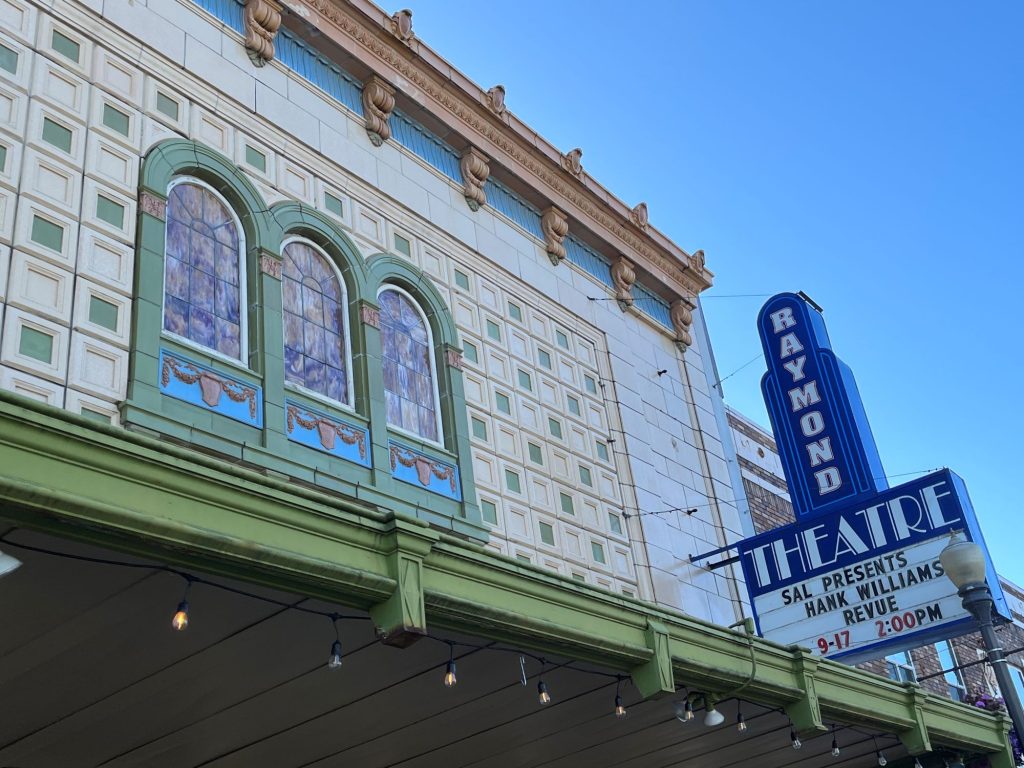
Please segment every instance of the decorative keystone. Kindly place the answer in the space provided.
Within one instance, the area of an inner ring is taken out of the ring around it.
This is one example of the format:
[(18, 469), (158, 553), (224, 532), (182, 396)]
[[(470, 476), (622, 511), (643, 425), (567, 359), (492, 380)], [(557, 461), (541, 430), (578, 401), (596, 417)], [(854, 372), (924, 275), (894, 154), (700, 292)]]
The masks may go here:
[(498, 84), (487, 90), (487, 95), (490, 108), (498, 115), (502, 115), (506, 111), (505, 100), (506, 90), (503, 85)]
[(648, 226), (649, 222), (648, 208), (645, 202), (641, 202), (632, 209), (630, 213), (630, 218), (635, 225), (642, 230), (646, 230)]
[(412, 11), (408, 9), (403, 9), (393, 14), (390, 20), (392, 33), (406, 44), (409, 45), (414, 37), (412, 17)]
[(275, 56), (274, 40), (281, 23), (281, 6), (278, 0), (246, 0), (243, 15), (245, 34), (244, 45), (251, 60), (255, 66), (262, 67)]
[(616, 294), (616, 300), (620, 308), (624, 311), (633, 305), (632, 288), (636, 279), (635, 265), (624, 256), (620, 255), (610, 266), (610, 273)]
[(389, 119), (395, 104), (395, 89), (388, 83), (377, 75), (371, 75), (364, 84), (362, 98), (365, 126), (369, 137), (374, 146), (380, 146), (391, 137)]
[(464, 195), (467, 203), (472, 211), (476, 211), (487, 202), (484, 185), (489, 175), (489, 159), (474, 148), (469, 146), (461, 155), (460, 164), (464, 186)]
[(576, 176), (580, 176), (582, 169), (581, 160), (583, 153), (581, 148), (575, 148), (568, 153), (562, 156), (562, 166), (571, 173)]
[(567, 255), (565, 246), (563, 244), (564, 239), (568, 233), (568, 223), (566, 214), (556, 207), (550, 206), (542, 213), (541, 226), (544, 236), (546, 250), (553, 265), (557, 266)]
[(670, 306), (670, 318), (675, 334), (675, 342), (680, 351), (684, 352), (693, 343), (690, 331), (692, 320), (692, 312), (696, 305), (688, 298), (679, 297)]

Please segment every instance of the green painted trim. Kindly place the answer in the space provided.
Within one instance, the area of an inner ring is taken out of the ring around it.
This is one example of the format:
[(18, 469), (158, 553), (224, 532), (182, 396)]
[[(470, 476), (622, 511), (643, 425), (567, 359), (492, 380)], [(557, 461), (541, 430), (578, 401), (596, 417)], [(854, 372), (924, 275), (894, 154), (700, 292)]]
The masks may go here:
[[(616, 670), (633, 670), (666, 653), (651, 636), (665, 637), (674, 684), (715, 695), (743, 686), (743, 699), (798, 713), (810, 689), (824, 721), (899, 733), (915, 750), (928, 741), (933, 748), (989, 754), (1000, 768), (1007, 768), (1006, 718), (925, 693), (914, 684), (898, 684), (834, 661), (809, 659), (806, 651), (746, 636), (662, 607), (618, 596), (494, 553), (476, 544), (426, 528), (424, 523), (334, 494), (306, 487), (162, 441), (98, 422), (0, 391), (0, 509), (4, 518), (17, 524), (188, 567), (373, 611), (390, 625), (462, 632)], [(401, 593), (403, 605), (375, 608), (394, 600)]]
[(651, 652), (651, 658), (641, 665), (632, 670), (631, 675), (634, 685), (644, 698), (675, 693), (676, 687), (673, 674), (672, 661), (669, 650), (669, 629), (661, 622), (649, 618), (645, 634), (647, 645)]
[[(444, 299), (430, 278), (405, 259), (387, 254), (377, 254), (367, 259), (368, 293), (375, 301), (382, 284), (393, 284), (405, 290), (418, 301), (431, 326), (435, 348), (435, 362), (446, 457), (427, 444), (417, 445), (428, 454), (432, 453), (459, 464), (463, 499), (456, 514), (472, 531), (476, 538), (487, 540), (489, 534), (478, 505), (473, 468), (470, 433), (462, 370), (448, 364), (449, 351), (461, 353), (461, 345), (454, 319)], [(438, 505), (438, 496), (411, 488), (417, 508)], [(383, 409), (384, 391), (381, 367), (376, 366), (370, 383)], [(404, 442), (410, 442), (406, 436), (396, 434), (395, 439)], [(379, 358), (379, 331), (374, 330), (378, 338), (376, 352)], [(386, 423), (386, 412), (383, 420), (375, 423)]]

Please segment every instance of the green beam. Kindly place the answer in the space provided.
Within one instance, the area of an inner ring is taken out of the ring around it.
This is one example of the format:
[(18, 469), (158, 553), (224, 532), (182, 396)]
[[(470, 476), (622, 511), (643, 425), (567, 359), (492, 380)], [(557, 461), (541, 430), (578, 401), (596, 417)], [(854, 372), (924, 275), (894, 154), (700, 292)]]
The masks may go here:
[(423, 522), (338, 494), (330, 494), (234, 463), (209, 457), (148, 436), (105, 425), (4, 392), (0, 394), (0, 516), (18, 524), (185, 566), (370, 610), (385, 638), (401, 644), (434, 629), (456, 630), (633, 674), (645, 696), (664, 694), (680, 685), (696, 691), (727, 696), (741, 688), (743, 699), (786, 710), (800, 730), (816, 730), (831, 722), (899, 733), (910, 751), (944, 749), (990, 754), (998, 768), (1006, 768), (1006, 720), (925, 692), (913, 684), (898, 684), (846, 665), (813, 657), (807, 651), (745, 636), (672, 610), (617, 595), (496, 554), (478, 544), (429, 528)]

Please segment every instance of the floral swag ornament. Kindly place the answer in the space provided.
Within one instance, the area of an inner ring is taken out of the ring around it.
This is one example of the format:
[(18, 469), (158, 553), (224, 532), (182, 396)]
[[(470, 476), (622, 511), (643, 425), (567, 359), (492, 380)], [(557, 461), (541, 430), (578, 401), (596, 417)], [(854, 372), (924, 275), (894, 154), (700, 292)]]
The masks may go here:
[(300, 409), (290, 404), (287, 409), (287, 429), (289, 433), (293, 433), (296, 423), (308, 430), (315, 430), (324, 449), (328, 451), (333, 451), (337, 439), (341, 440), (345, 445), (357, 445), (360, 457), (365, 459), (366, 453), (365, 436), (364, 432), (344, 424), (335, 422), (320, 416), (313, 418), (304, 417)]
[(165, 388), (169, 385), (171, 377), (187, 385), (199, 385), (203, 402), (211, 408), (216, 408), (219, 404), (222, 395), (226, 395), (231, 401), (238, 403), (247, 402), (250, 418), (256, 419), (256, 391), (237, 382), (165, 355), (164, 357), (161, 378), (162, 384)]
[(453, 495), (456, 491), (456, 477), (455, 472), (452, 468), (403, 448), (392, 444), (390, 448), (390, 461), (392, 473), (396, 470), (397, 463), (407, 468), (415, 468), (418, 480), (425, 488), (430, 485), (432, 475), (442, 481), (448, 480)]

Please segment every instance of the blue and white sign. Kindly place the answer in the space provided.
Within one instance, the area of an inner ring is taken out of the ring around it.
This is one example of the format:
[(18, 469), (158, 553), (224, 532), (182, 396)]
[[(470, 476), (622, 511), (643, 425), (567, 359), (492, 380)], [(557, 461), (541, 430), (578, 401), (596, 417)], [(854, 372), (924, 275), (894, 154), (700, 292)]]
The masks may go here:
[(887, 487), (882, 466), (852, 372), (834, 353), (821, 314), (796, 294), (784, 293), (771, 298), (758, 315), (758, 327), (768, 367), (761, 384), (797, 519), (852, 505), (870, 498)]
[[(947, 544), (952, 530), (986, 547), (962, 479), (948, 470), (942, 470), (884, 492), (864, 504), (772, 530), (740, 543), (739, 553), (759, 633), (779, 643), (808, 646), (821, 655), (858, 661), (971, 631), (971, 620), (939, 562), (939, 553)], [(989, 558), (988, 577), (1000, 616), (1009, 612)]]
[(773, 641), (810, 647), (816, 654), (856, 662), (970, 632), (974, 626), (938, 559), (953, 530), (981, 545), (987, 561), (987, 579), (998, 615), (1009, 620), (1010, 614), (962, 479), (951, 471), (942, 470), (889, 489), (851, 370), (834, 355), (821, 314), (797, 294), (785, 293), (769, 299), (759, 315), (758, 324), (768, 364), (762, 386), (798, 520), (741, 542), (737, 546), (759, 634)]

